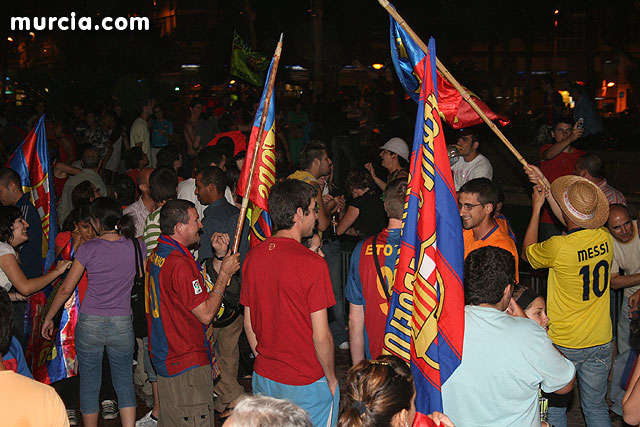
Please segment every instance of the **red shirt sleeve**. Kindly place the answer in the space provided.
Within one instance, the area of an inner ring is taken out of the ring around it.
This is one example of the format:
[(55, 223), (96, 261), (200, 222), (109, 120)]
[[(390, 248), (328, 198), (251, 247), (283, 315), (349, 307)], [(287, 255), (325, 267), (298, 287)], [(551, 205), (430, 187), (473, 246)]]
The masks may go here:
[(310, 285), (308, 296), (308, 305), (310, 313), (312, 313), (332, 306), (336, 304), (329, 273), (328, 267), (325, 261), (318, 255), (317, 255), (320, 259), (313, 263), (313, 267), (306, 270), (309, 273), (306, 279)]

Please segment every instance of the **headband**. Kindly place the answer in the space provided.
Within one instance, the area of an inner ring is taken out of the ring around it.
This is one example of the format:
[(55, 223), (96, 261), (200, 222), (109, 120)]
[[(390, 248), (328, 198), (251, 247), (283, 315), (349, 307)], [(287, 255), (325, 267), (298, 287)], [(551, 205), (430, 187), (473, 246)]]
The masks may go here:
[(527, 288), (520, 296), (517, 300), (516, 303), (524, 310), (537, 298), (541, 296), (539, 294), (532, 290)]

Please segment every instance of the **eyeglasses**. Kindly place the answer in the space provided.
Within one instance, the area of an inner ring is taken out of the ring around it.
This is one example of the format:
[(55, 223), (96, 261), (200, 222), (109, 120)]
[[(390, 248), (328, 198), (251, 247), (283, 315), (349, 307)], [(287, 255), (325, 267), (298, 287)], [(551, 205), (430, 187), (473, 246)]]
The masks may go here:
[(459, 210), (469, 211), (473, 209), (474, 207), (482, 205), (484, 206), (486, 204), (484, 203), (473, 204), (467, 203), (462, 204), (458, 203), (458, 206)]

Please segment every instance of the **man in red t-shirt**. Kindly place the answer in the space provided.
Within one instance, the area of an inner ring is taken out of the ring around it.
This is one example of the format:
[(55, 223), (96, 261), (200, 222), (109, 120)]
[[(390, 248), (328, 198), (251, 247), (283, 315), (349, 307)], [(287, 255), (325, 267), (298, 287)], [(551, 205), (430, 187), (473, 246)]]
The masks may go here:
[(158, 376), (158, 391), (160, 404), (159, 421), (161, 425), (178, 425), (183, 424), (214, 425), (213, 394), (213, 380), (215, 375), (211, 332), (207, 327), (218, 312), (229, 279), (239, 268), (239, 254), (227, 255), (222, 261), (216, 283), (205, 282), (200, 266), (188, 250), (199, 243), (199, 233), (202, 226), (194, 204), (188, 201), (176, 199), (167, 201), (160, 212), (160, 227), (162, 234), (158, 239), (158, 245), (148, 259), (147, 268), (148, 275), (145, 292), (147, 319), (149, 330), (149, 350), (152, 363)]
[[(570, 175), (574, 174), (575, 167), (578, 160), (585, 152), (576, 148), (572, 147), (572, 143), (579, 139), (583, 133), (583, 129), (578, 126), (578, 123), (573, 124), (571, 118), (561, 118), (557, 120), (552, 133), (553, 142), (542, 146), (540, 150), (540, 169), (550, 182), (561, 176)], [(555, 235), (561, 234), (561, 225), (554, 215), (548, 205), (544, 205), (542, 215), (540, 221), (540, 241), (543, 241)]]
[(334, 362), (334, 345), (327, 317), (327, 309), (335, 304), (328, 268), (323, 258), (300, 243), (302, 237), (311, 237), (317, 220), (316, 191), (312, 186), (299, 180), (285, 180), (274, 185), (269, 196), (269, 211), (276, 233), (249, 251), (243, 266), (243, 281), (240, 302), (245, 307), (244, 312), (245, 331), (252, 350), (256, 357), (252, 385), (254, 394), (262, 394), (291, 400), (308, 412), (314, 425), (335, 425), (338, 411), (339, 393)]

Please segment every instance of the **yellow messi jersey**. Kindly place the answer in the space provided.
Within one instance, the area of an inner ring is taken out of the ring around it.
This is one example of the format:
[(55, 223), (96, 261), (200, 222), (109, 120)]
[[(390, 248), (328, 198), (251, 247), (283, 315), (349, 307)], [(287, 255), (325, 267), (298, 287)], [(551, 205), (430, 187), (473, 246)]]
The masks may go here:
[(533, 268), (549, 268), (547, 298), (547, 308), (549, 320), (549, 336), (556, 345), (571, 348), (585, 348), (605, 344), (612, 340), (612, 328), (610, 314), (610, 273), (613, 255), (613, 237), (603, 228), (598, 229), (577, 229), (564, 236), (555, 236), (543, 242), (531, 245), (526, 250), (529, 262)]

